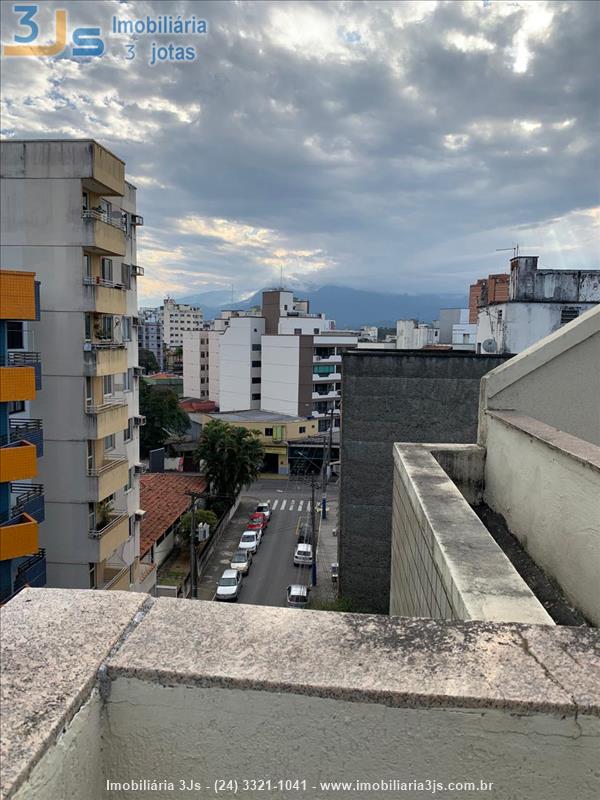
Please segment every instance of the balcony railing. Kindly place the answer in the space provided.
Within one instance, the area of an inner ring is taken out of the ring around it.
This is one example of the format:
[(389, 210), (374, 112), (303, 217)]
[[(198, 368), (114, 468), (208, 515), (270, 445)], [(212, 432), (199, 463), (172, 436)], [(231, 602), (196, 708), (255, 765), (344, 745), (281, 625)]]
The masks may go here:
[(121, 522), (128, 517), (127, 511), (114, 511), (110, 516), (110, 521), (100, 529), (89, 529), (88, 536), (93, 539), (100, 539), (116, 527)]
[(35, 386), (36, 390), (42, 389), (41, 372), (41, 358), (40, 353), (17, 350), (4, 354), (0, 354), (0, 367), (33, 367), (35, 372)]
[(4, 524), (26, 513), (37, 522), (43, 522), (45, 517), (44, 496), (44, 487), (40, 484), (31, 484), (23, 482), (12, 482), (10, 485), (11, 496), (15, 496), (15, 504), (7, 511), (0, 513), (0, 522)]
[(9, 432), (0, 437), (0, 447), (5, 447), (9, 445), (25, 441), (35, 445), (38, 458), (43, 455), (43, 427), (41, 419), (37, 419), (21, 420), (18, 419), (9, 421)]
[(10, 586), (0, 595), (0, 603), (5, 603), (13, 599), (24, 587), (43, 588), (46, 584), (46, 564), (45, 549), (40, 549), (38, 553), (28, 558), (19, 564), (15, 576), (12, 586), (12, 592)]
[(84, 285), (91, 286), (100, 286), (108, 288), (113, 288), (125, 291), (127, 287), (121, 283), (106, 279), (100, 276), (89, 276), (85, 275), (83, 279)]
[(116, 408), (127, 406), (127, 400), (124, 398), (116, 398), (106, 401), (101, 404), (94, 404), (87, 401), (84, 408), (86, 414), (95, 415), (107, 412)]
[(108, 590), (118, 582), (125, 574), (129, 572), (129, 565), (124, 567), (116, 570), (112, 569), (106, 569), (104, 574), (109, 573), (109, 578), (100, 588), (104, 590)]
[(98, 220), (106, 223), (123, 231), (126, 231), (126, 226), (120, 211), (113, 215), (93, 209), (85, 209), (82, 213), (82, 219), (87, 220)]
[(125, 456), (116, 456), (114, 457), (105, 459), (103, 463), (98, 467), (92, 467), (87, 469), (87, 477), (99, 477), (118, 466), (128, 462), (128, 458)]

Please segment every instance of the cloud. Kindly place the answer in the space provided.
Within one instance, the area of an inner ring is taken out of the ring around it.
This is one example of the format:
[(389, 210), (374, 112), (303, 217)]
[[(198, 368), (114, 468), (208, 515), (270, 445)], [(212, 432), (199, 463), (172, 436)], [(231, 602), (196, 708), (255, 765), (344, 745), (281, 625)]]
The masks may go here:
[[(556, 265), (597, 268), (598, 142), (598, 16), (596, 3), (531, 2), (244, 2), (165, 2), (108, 0), (102, 3), (40, 3), (40, 28), (51, 24), (53, 7), (68, 7), (71, 26), (100, 24), (107, 50), (100, 59), (5, 58), (2, 67), (2, 133), (9, 137), (92, 136), (125, 159), (147, 225), (139, 231), (139, 262), (147, 267), (141, 285), (144, 301), (234, 285), (240, 294), (273, 282), (283, 267), (284, 275), (388, 291), (464, 291), (469, 280), (506, 267), (505, 255), (495, 249), (532, 236), (541, 256)], [(111, 17), (134, 19), (162, 15), (208, 19), (208, 35), (176, 37), (197, 49), (196, 61), (148, 65), (152, 41), (166, 45), (176, 36), (113, 36)], [(3, 41), (11, 41), (17, 18), (10, 4), (2, 3)], [(135, 45), (135, 58), (127, 61), (127, 44)]]

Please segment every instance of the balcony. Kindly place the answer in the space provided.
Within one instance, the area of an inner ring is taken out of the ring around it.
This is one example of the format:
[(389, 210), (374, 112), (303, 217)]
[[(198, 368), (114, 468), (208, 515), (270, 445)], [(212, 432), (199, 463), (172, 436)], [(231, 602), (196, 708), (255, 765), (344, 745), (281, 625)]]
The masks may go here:
[(0, 450), (0, 483), (16, 481), (33, 477), (37, 474), (37, 455), (36, 446), (30, 443), (21, 441), (21, 442), (4, 446)]
[[(175, 797), (180, 780), (194, 767), (202, 788), (179, 794), (199, 798), (215, 797), (214, 782), (225, 779), (288, 778), (306, 782), (307, 791), (266, 791), (270, 797), (385, 797), (392, 791), (311, 791), (325, 781), (425, 780), (434, 773), (436, 781), (473, 780), (475, 790), (438, 791), (439, 797), (517, 797), (532, 800), (596, 799), (598, 756), (600, 745), (597, 633), (594, 629), (478, 622), (453, 622), (156, 598), (134, 592), (26, 589), (2, 608), (2, 659), (4, 679), (2, 792), (8, 798), (45, 797), (100, 798), (104, 796)], [(140, 784), (155, 777), (175, 787), (152, 792)], [(126, 789), (111, 788), (107, 782), (122, 782)]]
[(127, 457), (123, 456), (118, 456), (105, 459), (101, 466), (88, 469), (87, 474), (90, 481), (90, 491), (89, 502), (99, 502), (122, 488), (127, 484), (129, 476), (129, 465)]
[(127, 591), (129, 588), (129, 577), (130, 569), (128, 565), (124, 567), (105, 567), (104, 572), (104, 582), (101, 589), (115, 591)]
[(11, 350), (4, 356), (0, 357), (0, 365), (3, 366), (21, 368), (25, 369), (30, 368), (34, 369), (35, 390), (39, 391), (42, 387), (41, 356), (39, 352), (31, 352), (20, 350)]
[(342, 357), (341, 355), (337, 355), (323, 356), (313, 355), (313, 363), (328, 364), (332, 364), (341, 363)]
[(86, 250), (96, 254), (121, 256), (125, 255), (125, 231), (120, 219), (114, 219), (106, 213), (87, 208), (82, 214), (84, 227), (83, 232), (83, 245)]
[(88, 291), (92, 294), (88, 310), (97, 313), (116, 315), (125, 315), (127, 311), (127, 299), (125, 287), (110, 281), (105, 280), (100, 277), (92, 277), (86, 276), (83, 281), (85, 286), (89, 287)]
[(84, 342), (84, 374), (87, 376), (101, 376), (126, 372), (128, 367), (128, 360), (126, 342), (105, 341), (96, 343)]
[(11, 503), (12, 503), (10, 511), (0, 516), (0, 521), (4, 523), (22, 514), (27, 514), (39, 523), (43, 522), (45, 518), (44, 489), (43, 485), (23, 482), (11, 482), (10, 487)]
[(32, 554), (38, 552), (38, 523), (29, 514), (24, 513), (10, 519), (9, 521), (0, 523), (0, 561), (16, 558)]
[(46, 558), (44, 549), (40, 549), (37, 553), (19, 564), (14, 581), (14, 595), (26, 587), (40, 588), (46, 586)]
[(35, 282), (35, 273), (6, 270), (0, 270), (0, 295), (2, 299), (0, 306), (0, 319), (7, 320), (39, 320), (40, 314), (39, 282)]
[(36, 454), (38, 458), (43, 457), (43, 429), (42, 420), (38, 419), (14, 419), (9, 421), (9, 433), (0, 437), (0, 447), (4, 448), (10, 445), (25, 442), (36, 446)]
[(313, 372), (312, 378), (313, 382), (330, 381), (341, 381), (341, 374), (338, 372), (332, 372), (321, 374)]
[(86, 404), (85, 408), (85, 412), (90, 418), (90, 438), (96, 439), (100, 439), (123, 430), (127, 428), (128, 420), (128, 415), (127, 400), (124, 398), (118, 398), (99, 405)]
[(88, 534), (90, 538), (98, 542), (98, 552), (95, 561), (99, 562), (104, 561), (113, 554), (116, 549), (128, 539), (129, 535), (129, 518), (126, 511), (117, 511), (110, 514), (108, 522), (99, 529), (90, 530)]
[(125, 192), (125, 163), (100, 145), (93, 141), (92, 146), (91, 175), (83, 179), (84, 188), (101, 195), (110, 196), (123, 196)]

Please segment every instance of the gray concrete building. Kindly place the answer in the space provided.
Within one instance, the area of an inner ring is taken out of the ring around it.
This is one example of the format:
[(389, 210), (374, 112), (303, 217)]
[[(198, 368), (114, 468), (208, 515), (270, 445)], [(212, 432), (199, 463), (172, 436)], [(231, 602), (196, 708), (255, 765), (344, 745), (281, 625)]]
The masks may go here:
[(479, 356), (473, 353), (454, 351), (379, 351), (357, 350), (343, 354), (343, 414), (342, 418), (340, 516), (339, 534), (340, 596), (350, 600), (354, 608), (375, 613), (389, 613), (392, 510), (393, 442), (425, 442), (476, 443), (480, 379), (510, 356), (502, 355)]

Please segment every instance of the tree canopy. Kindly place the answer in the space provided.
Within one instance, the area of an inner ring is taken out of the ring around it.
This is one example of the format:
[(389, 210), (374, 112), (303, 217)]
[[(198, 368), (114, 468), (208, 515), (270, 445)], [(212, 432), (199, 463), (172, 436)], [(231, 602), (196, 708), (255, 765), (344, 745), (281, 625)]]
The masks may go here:
[(264, 449), (257, 433), (240, 427), (233, 426), (219, 420), (212, 420), (204, 426), (196, 455), (197, 460), (202, 463), (202, 471), (206, 476), (209, 487), (209, 493), (214, 497), (229, 498), (233, 499), (242, 488), (248, 485), (258, 477), (262, 468), (264, 457)]
[(183, 434), (190, 427), (190, 421), (186, 412), (180, 408), (176, 394), (166, 387), (153, 387), (142, 378), (140, 382), (140, 413), (146, 417), (146, 424), (141, 428), (140, 441), (140, 451), (143, 457), (147, 456), (150, 450), (161, 447), (170, 436)]
[(140, 348), (138, 356), (139, 360), (139, 365), (148, 373), (153, 373), (158, 372), (160, 368), (155, 355), (152, 351), (142, 348)]

